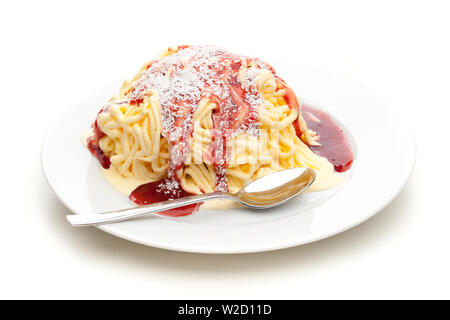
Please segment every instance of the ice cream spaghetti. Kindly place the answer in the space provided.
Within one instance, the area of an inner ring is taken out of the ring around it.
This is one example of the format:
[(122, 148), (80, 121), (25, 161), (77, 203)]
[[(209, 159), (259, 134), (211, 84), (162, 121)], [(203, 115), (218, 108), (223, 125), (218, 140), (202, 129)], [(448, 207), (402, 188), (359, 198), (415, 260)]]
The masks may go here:
[(148, 61), (130, 81), (125, 81), (118, 94), (102, 107), (93, 125), (94, 134), (88, 138), (88, 147), (104, 169), (113, 171), (123, 179), (137, 181), (144, 185), (137, 188), (130, 198), (139, 204), (146, 202), (139, 196), (146, 192), (159, 193), (158, 200), (179, 197), (184, 195), (220, 191), (234, 192), (242, 188), (247, 182), (275, 171), (296, 167), (309, 167), (317, 170), (318, 178), (313, 188), (318, 189), (331, 187), (340, 181), (342, 175), (336, 171), (346, 171), (352, 162), (351, 151), (343, 139), (347, 154), (338, 165), (316, 150), (323, 142), (319, 133), (308, 128), (307, 120), (317, 123), (320, 130), (321, 119), (310, 110), (307, 118), (302, 115), (302, 107), (292, 89), (279, 77), (271, 66), (259, 59), (233, 54), (214, 46), (177, 46), (165, 51), (157, 60)]

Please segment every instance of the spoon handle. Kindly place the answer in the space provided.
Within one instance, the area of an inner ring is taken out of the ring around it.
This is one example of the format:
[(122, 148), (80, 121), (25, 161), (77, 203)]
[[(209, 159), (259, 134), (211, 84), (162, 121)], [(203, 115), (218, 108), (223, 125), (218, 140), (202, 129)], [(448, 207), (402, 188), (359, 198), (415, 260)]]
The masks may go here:
[[(194, 195), (178, 199), (170, 200), (142, 206), (138, 207), (96, 214), (67, 215), (66, 218), (73, 226), (90, 226), (111, 223), (130, 219), (149, 213), (155, 214), (159, 212), (201, 202), (212, 199), (223, 198), (236, 199), (230, 194), (219, 192), (215, 192), (213, 193)], [(169, 216), (163, 216), (167, 218)]]

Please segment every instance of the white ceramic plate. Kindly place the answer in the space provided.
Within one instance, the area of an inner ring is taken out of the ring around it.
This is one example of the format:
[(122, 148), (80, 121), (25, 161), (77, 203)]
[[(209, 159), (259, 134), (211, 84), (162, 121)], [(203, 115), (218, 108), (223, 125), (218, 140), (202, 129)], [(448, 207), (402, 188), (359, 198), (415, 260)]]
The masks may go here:
[[(175, 219), (165, 219), (152, 216), (98, 227), (114, 235), (146, 245), (174, 250), (207, 253), (240, 253), (273, 250), (304, 244), (331, 236), (344, 231), (370, 218), (390, 202), (400, 191), (407, 179), (413, 166), (415, 155), (414, 141), (409, 130), (391, 108), (370, 91), (351, 81), (329, 73), (298, 66), (275, 65), (276, 70), (305, 102), (329, 112), (345, 131), (355, 152), (355, 160), (348, 179), (335, 189), (317, 193), (309, 193), (283, 206), (264, 211), (239, 208), (224, 210), (202, 210), (194, 215)], [(100, 107), (120, 86), (113, 85), (100, 91), (80, 105), (74, 107), (51, 129), (43, 145), (42, 156), (42, 165), (49, 184), (61, 201), (75, 214), (94, 213), (133, 206), (132, 202), (109, 185), (102, 177), (98, 163), (80, 141), (80, 136), (91, 124)]]

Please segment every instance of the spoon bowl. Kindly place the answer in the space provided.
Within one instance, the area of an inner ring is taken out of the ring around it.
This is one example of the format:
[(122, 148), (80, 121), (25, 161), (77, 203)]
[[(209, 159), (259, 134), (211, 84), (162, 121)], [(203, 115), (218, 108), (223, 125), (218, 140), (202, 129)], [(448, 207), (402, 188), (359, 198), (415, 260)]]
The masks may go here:
[(280, 205), (305, 192), (314, 181), (316, 177), (315, 171), (309, 168), (294, 168), (273, 173), (250, 182), (235, 194), (221, 192), (217, 192), (195, 195), (177, 199), (146, 205), (140, 207), (108, 212), (93, 214), (70, 215), (66, 216), (67, 220), (74, 226), (91, 226), (128, 220), (146, 214), (151, 214), (161, 217), (167, 218), (168, 217), (157, 213), (168, 210), (213, 199), (223, 198), (233, 200), (254, 209), (265, 209), (274, 207)]
[(294, 168), (277, 172), (260, 178), (248, 184), (235, 195), (241, 203), (255, 209), (264, 209), (274, 207), (280, 205), (306, 191), (309, 186), (314, 182), (316, 175), (314, 170), (307, 168)]

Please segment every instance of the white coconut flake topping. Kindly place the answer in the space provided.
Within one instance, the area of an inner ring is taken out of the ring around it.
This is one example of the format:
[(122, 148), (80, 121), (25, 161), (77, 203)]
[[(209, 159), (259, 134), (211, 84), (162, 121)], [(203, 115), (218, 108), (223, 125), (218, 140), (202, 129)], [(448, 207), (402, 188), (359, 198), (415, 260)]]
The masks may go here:
[[(168, 174), (169, 179), (174, 180), (176, 171), (182, 166), (190, 151), (190, 138), (193, 131), (193, 114), (202, 98), (209, 98), (218, 103), (218, 113), (213, 120), (216, 132), (226, 138), (239, 112), (247, 112), (247, 121), (241, 121), (234, 129), (234, 134), (244, 131), (251, 135), (259, 135), (259, 121), (258, 108), (265, 101), (258, 92), (255, 79), (257, 75), (266, 65), (256, 59), (256, 67), (247, 69), (247, 58), (232, 54), (222, 49), (212, 46), (191, 46), (180, 50), (155, 62), (145, 71), (137, 82), (129, 97), (130, 101), (139, 101), (151, 90), (158, 92), (161, 109), (162, 135), (168, 139), (170, 148), (170, 158)], [(225, 192), (228, 188), (226, 177), (226, 155), (220, 155), (219, 147), (216, 143), (216, 169), (216, 190)], [(174, 190), (179, 187), (177, 180), (164, 183), (166, 190)], [(243, 79), (237, 75), (243, 70)]]

